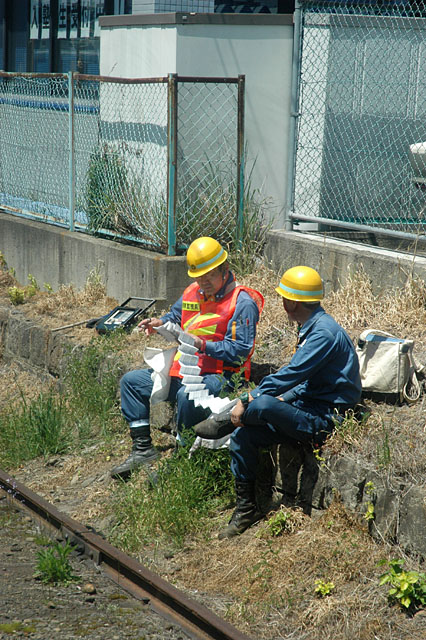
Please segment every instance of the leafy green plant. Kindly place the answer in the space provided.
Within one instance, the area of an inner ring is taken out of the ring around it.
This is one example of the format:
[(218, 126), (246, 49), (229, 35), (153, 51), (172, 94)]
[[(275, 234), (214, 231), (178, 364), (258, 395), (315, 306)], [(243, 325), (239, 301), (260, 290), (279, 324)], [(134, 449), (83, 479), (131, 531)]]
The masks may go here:
[(368, 481), (365, 485), (364, 490), (365, 494), (371, 498), (371, 500), (367, 501), (366, 505), (366, 509), (364, 515), (364, 519), (368, 521), (373, 521), (375, 518), (375, 507), (374, 503), (375, 499), (375, 487), (373, 481)]
[(67, 541), (64, 546), (58, 542), (53, 544), (49, 547), (41, 550), (36, 553), (38, 558), (34, 577), (45, 583), (51, 583), (56, 584), (60, 583), (66, 585), (72, 582), (79, 581), (79, 577), (73, 574), (72, 567), (69, 560), (69, 556), (75, 548)]
[(247, 571), (250, 584), (258, 584), (263, 591), (266, 592), (270, 590), (270, 584), (273, 574), (271, 566), (269, 562), (272, 556), (277, 555), (278, 552), (274, 551), (270, 543), (265, 551), (262, 551), (260, 560), (250, 567), (247, 567)]
[(389, 584), (388, 597), (391, 602), (396, 602), (406, 609), (417, 609), (426, 606), (426, 573), (415, 571), (405, 571), (403, 568), (404, 560), (400, 559), (393, 559), (389, 561), (384, 560), (379, 563), (381, 565), (388, 565), (389, 568), (387, 572), (380, 576), (380, 585)]
[(25, 290), (16, 286), (12, 286), (14, 287), (9, 287), (8, 292), (9, 297), (12, 304), (16, 306), (25, 302)]
[(331, 593), (335, 588), (335, 586), (333, 582), (327, 582), (321, 579), (316, 579), (315, 582), (316, 587), (315, 588), (315, 592), (318, 596), (323, 597), (330, 595)]
[(364, 514), (364, 519), (368, 521), (371, 521), (375, 519), (375, 507), (373, 503), (372, 502), (368, 502), (366, 506), (366, 510)]
[(271, 536), (276, 537), (281, 535), (286, 532), (292, 531), (294, 527), (293, 524), (293, 517), (291, 512), (281, 509), (268, 519), (261, 531), (262, 535), (265, 533)]
[(29, 284), (25, 287), (21, 287), (15, 286), (9, 287), (8, 292), (9, 297), (12, 304), (16, 306), (16, 305), (23, 304), (27, 299), (32, 297), (39, 291), (39, 287), (35, 278), (32, 274), (28, 275)]
[(35, 278), (32, 274), (28, 275), (29, 284), (26, 288), (26, 294), (29, 298), (33, 296), (39, 291), (39, 287)]

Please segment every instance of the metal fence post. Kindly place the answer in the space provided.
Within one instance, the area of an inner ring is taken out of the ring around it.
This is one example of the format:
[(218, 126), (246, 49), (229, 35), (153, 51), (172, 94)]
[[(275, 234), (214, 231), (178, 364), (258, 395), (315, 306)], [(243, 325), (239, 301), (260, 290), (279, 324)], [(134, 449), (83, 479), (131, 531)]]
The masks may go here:
[(292, 67), (291, 90), (291, 105), (288, 153), (288, 163), (287, 180), (286, 197), (285, 218), (284, 222), (286, 231), (291, 231), (293, 226), (291, 216), (294, 206), (294, 186), (296, 166), (297, 138), (297, 128), (299, 115), (300, 68), (301, 58), (302, 18), (301, 3), (295, 0), (295, 8), (293, 16), (294, 25), (293, 36), (293, 54)]
[(167, 175), (167, 190), (168, 212), (168, 255), (176, 255), (176, 211), (177, 189), (177, 87), (177, 74), (168, 74), (168, 81), (168, 145), (167, 158), (168, 162)]
[(75, 204), (75, 161), (74, 128), (74, 74), (71, 70), (68, 74), (68, 83), (69, 129), (69, 227), (71, 231), (74, 231)]
[(241, 246), (243, 233), (244, 213), (244, 171), (245, 167), (244, 146), (245, 130), (244, 132), (245, 116), (245, 75), (238, 75), (238, 112), (237, 116), (238, 120), (237, 131), (237, 196), (236, 200), (237, 210), (237, 226), (238, 242)]

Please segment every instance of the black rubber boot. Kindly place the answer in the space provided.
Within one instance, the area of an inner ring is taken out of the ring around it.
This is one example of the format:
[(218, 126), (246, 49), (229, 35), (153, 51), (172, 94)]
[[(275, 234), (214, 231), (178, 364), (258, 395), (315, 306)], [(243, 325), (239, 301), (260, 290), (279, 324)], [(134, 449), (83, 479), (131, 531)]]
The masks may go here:
[(125, 461), (111, 470), (110, 474), (113, 478), (120, 479), (127, 479), (134, 470), (151, 463), (157, 459), (159, 455), (157, 450), (152, 446), (152, 442), (150, 434), (150, 427), (148, 425), (131, 429), (131, 435), (133, 443), (131, 453)]
[(255, 483), (249, 482), (242, 482), (236, 481), (235, 483), (237, 500), (236, 504), (236, 508), (226, 528), (219, 532), (218, 537), (220, 539), (230, 538), (239, 535), (252, 525), (262, 519), (264, 514), (258, 508), (255, 499)]

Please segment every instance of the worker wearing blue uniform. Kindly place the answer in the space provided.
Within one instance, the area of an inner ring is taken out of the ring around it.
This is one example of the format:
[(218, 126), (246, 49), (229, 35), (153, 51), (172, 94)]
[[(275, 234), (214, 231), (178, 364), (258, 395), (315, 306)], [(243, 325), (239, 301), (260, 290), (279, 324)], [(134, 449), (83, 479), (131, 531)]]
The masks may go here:
[(323, 297), (323, 288), (321, 278), (315, 270), (301, 266), (287, 270), (276, 290), (283, 298), (283, 305), (289, 319), (298, 323), (299, 331), (296, 349), (289, 363), (274, 374), (269, 375), (249, 394), (245, 393), (232, 411), (231, 420), (235, 428), (231, 437), (231, 469), (236, 479), (237, 507), (226, 529), (219, 534), (220, 538), (231, 537), (240, 533), (262, 517), (255, 503), (255, 483), (259, 449), (274, 444), (285, 444), (289, 439), (299, 442), (321, 445), (334, 428), (335, 422), (356, 405), (361, 397), (361, 386), (358, 360), (352, 341), (342, 327), (324, 311), (319, 302)]
[[(234, 373), (243, 369), (247, 378), (250, 374), (250, 358), (254, 349), (257, 324), (263, 305), (263, 298), (259, 292), (237, 284), (227, 262), (227, 253), (215, 239), (204, 237), (194, 241), (187, 251), (188, 274), (195, 280), (165, 315), (160, 318), (143, 319), (139, 326), (148, 336), (158, 327), (170, 321), (179, 325), (181, 329), (192, 335), (198, 356), (198, 364), (206, 389), (217, 397), (224, 387), (232, 390), (231, 378)], [(151, 368), (127, 372), (121, 380), (121, 406), (123, 415), (129, 425), (132, 442), (132, 450), (127, 460), (110, 471), (114, 478), (126, 478), (136, 468), (151, 462), (158, 457), (158, 452), (152, 445), (150, 430), (150, 401), (153, 385)], [(189, 399), (182, 382), (178, 353), (170, 370), (170, 386), (167, 400), (176, 401), (178, 434), (184, 428), (190, 428), (205, 418), (209, 412)]]

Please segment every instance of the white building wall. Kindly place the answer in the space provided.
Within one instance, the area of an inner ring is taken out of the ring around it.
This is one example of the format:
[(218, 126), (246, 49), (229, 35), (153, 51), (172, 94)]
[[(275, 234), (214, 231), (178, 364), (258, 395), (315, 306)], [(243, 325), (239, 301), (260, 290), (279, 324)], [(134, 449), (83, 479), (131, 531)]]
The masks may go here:
[[(100, 74), (124, 77), (157, 77), (175, 73), (186, 76), (234, 77), (244, 73), (246, 77), (246, 105), (245, 120), (248, 161), (246, 175), (253, 163), (252, 186), (261, 190), (262, 196), (271, 200), (276, 226), (283, 226), (288, 160), (288, 136), (290, 116), (291, 73), (293, 38), (293, 28), (288, 16), (226, 16), (218, 14), (206, 15), (163, 14), (155, 17), (158, 23), (154, 24), (153, 16), (126, 16), (101, 18)], [(226, 24), (226, 18), (232, 18), (231, 24)], [(152, 23), (143, 24), (144, 19)]]

